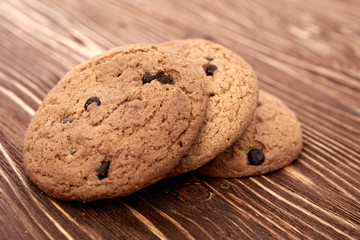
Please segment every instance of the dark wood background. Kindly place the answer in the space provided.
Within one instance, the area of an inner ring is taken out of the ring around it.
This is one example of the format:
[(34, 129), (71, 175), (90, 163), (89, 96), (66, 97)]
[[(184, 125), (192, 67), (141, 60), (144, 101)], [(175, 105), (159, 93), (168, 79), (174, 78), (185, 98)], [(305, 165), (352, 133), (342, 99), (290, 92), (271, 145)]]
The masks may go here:
[[(0, 5), (0, 233), (0, 239), (360, 239), (360, 81), (360, 2), (356, 0), (256, 0), (252, 1), (240, 0), (195, 1), (137, 0), (116, 1), (1, 0)], [(276, 95), (297, 113), (303, 128), (304, 146), (301, 156), (290, 166), (277, 172), (263, 176), (229, 180), (204, 178), (194, 173), (163, 181), (128, 197), (85, 204), (64, 202), (48, 198), (27, 179), (22, 162), (22, 143), (25, 131), (32, 116), (46, 94), (69, 69), (103, 50), (129, 43), (157, 43), (173, 39), (203, 37), (225, 45), (245, 58), (256, 70), (262, 88)]]

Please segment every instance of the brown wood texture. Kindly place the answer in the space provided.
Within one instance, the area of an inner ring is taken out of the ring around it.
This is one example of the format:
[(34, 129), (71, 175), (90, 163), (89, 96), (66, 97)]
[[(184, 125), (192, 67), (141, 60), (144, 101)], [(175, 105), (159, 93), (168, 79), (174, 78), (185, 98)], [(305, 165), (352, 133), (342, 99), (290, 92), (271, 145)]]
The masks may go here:
[[(0, 0), (0, 215), (0, 239), (360, 239), (360, 20), (360, 2), (356, 0), (272, 0), (236, 0), (196, 1), (136, 0), (116, 1)], [(92, 56), (106, 49), (124, 44), (145, 42), (154, 43), (188, 37), (201, 37), (215, 41), (228, 47), (246, 59), (256, 71), (262, 88), (276, 95), (297, 113), (303, 128), (304, 146), (301, 156), (290, 166), (269, 175), (237, 179), (213, 179), (190, 174), (162, 181), (128, 197), (85, 204), (64, 202), (48, 198), (27, 179), (22, 162), (22, 143), (25, 131), (32, 116), (46, 94), (68, 70)]]

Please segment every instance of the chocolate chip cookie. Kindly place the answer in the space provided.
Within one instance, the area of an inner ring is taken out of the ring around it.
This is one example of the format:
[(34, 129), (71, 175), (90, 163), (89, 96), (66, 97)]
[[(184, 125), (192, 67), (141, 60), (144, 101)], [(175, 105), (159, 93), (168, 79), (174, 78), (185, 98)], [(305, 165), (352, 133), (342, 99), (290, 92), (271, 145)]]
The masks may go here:
[(302, 145), (302, 138), (301, 127), (294, 113), (283, 103), (279, 99), (264, 91), (260, 91), (259, 102), (254, 118), (244, 133), (232, 146), (222, 153), (217, 156), (214, 160), (198, 170), (199, 173), (214, 177), (222, 177), (226, 178), (243, 177), (267, 173), (275, 171), (289, 164), (296, 159), (301, 151)]
[(48, 94), (31, 121), (25, 136), (23, 154), (25, 169), (30, 178), (39, 188), (52, 197), (65, 200), (90, 201), (106, 198), (111, 198), (128, 195), (157, 181), (166, 176), (178, 164), (179, 160), (189, 148), (196, 136), (203, 121), (207, 100), (204, 83), (205, 76), (201, 71), (186, 59), (152, 45), (140, 44), (115, 48), (95, 57), (71, 70)]
[(161, 44), (161, 46), (177, 52), (191, 61), (203, 71), (203, 74), (206, 78), (206, 85), (209, 97), (209, 101), (204, 123), (198, 136), (186, 156), (182, 158), (179, 165), (171, 172), (170, 176), (175, 176), (190, 171), (194, 170), (204, 165), (232, 144), (243, 132), (251, 120), (255, 110), (258, 97), (258, 84), (257, 79), (251, 67), (240, 57), (228, 49), (218, 44), (202, 39), (188, 39), (186, 40), (179, 40)]

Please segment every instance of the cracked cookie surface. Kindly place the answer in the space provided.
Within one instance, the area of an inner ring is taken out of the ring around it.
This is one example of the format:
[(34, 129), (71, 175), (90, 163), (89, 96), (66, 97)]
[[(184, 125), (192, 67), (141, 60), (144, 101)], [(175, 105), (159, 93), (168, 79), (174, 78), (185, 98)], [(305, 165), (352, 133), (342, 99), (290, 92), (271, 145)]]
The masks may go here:
[(186, 156), (181, 159), (179, 165), (171, 172), (170, 176), (174, 176), (197, 169), (211, 160), (218, 154), (231, 145), (242, 133), (250, 122), (255, 110), (258, 97), (258, 84), (257, 79), (250, 65), (237, 55), (228, 49), (218, 44), (202, 39), (189, 39), (185, 40), (177, 40), (159, 45), (177, 52), (191, 61), (201, 69), (206, 78), (205, 82), (208, 93), (209, 99), (207, 110), (203, 126), (201, 127), (200, 132)]
[(114, 48), (76, 67), (65, 75), (46, 97), (31, 121), (25, 136), (23, 154), (25, 169), (30, 178), (39, 188), (52, 197), (65, 200), (91, 201), (128, 195), (163, 178), (176, 166), (195, 138), (203, 121), (207, 99), (204, 87), (204, 77), (202, 72), (185, 59), (152, 45), (140, 44)]
[(293, 111), (292, 111), (276, 97), (260, 89), (259, 102), (254, 118), (244, 133), (232, 146), (222, 153), (217, 156), (214, 160), (198, 170), (199, 173), (214, 177), (222, 177), (226, 178), (245, 177), (255, 175), (263, 174), (275, 171), (291, 163), (300, 154), (302, 146), (302, 138), (301, 127)]

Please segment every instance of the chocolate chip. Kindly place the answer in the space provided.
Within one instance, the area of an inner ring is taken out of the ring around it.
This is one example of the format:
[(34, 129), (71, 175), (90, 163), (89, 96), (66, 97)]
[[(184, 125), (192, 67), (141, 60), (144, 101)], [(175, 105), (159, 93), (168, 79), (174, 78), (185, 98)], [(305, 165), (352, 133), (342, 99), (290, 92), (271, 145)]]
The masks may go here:
[(217, 69), (217, 67), (215, 65), (211, 64), (209, 65), (208, 65), (205, 67), (204, 68), (205, 72), (207, 76), (213, 76), (214, 71), (218, 70)]
[(61, 123), (65, 124), (69, 122), (70, 123), (74, 122), (72, 121), (74, 120), (65, 120)]
[(142, 78), (143, 85), (144, 84), (149, 83), (156, 78), (156, 76), (151, 74), (150, 72), (145, 72), (145, 73)]
[(104, 161), (100, 164), (102, 165), (96, 170), (97, 174), (97, 175), (99, 179), (100, 180), (107, 177), (108, 173), (108, 170), (110, 166), (110, 161)]
[(116, 76), (119, 77), (120, 77), (122, 73), (120, 73)]
[(214, 59), (210, 57), (205, 58), (209, 61), (212, 61)]
[(216, 95), (212, 93), (208, 96), (210, 97), (214, 97)]
[(173, 78), (169, 75), (171, 74), (167, 75), (163, 72), (165, 71), (159, 71), (156, 75), (156, 79), (162, 84), (173, 84)]
[(248, 152), (248, 160), (251, 165), (260, 165), (265, 161), (265, 157), (262, 151), (262, 150), (254, 148)]
[(258, 108), (260, 105), (261, 107), (261, 103), (257, 103)]
[(183, 144), (181, 140), (179, 143), (180, 147), (183, 147)]
[(101, 101), (95, 96), (91, 97), (86, 101), (86, 102), (84, 106), (85, 110), (87, 111), (88, 106), (93, 103), (95, 102), (97, 105), (98, 106), (102, 105), (101, 104)]
[(77, 150), (73, 148), (70, 150), (70, 154), (73, 155), (77, 152)]

